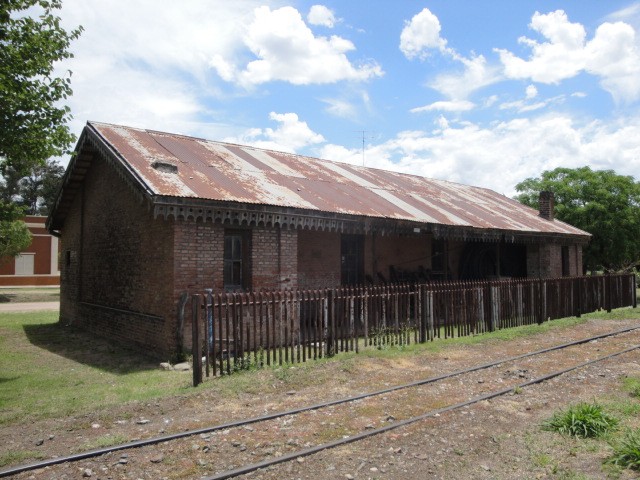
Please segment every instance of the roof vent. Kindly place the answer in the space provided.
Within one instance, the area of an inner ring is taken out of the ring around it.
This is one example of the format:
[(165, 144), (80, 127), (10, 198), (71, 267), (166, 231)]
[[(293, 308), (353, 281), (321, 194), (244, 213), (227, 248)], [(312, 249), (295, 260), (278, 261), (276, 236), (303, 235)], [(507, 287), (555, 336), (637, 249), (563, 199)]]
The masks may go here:
[(157, 160), (153, 162), (151, 166), (155, 169), (161, 172), (166, 173), (177, 173), (178, 171), (178, 166), (172, 163), (165, 161), (159, 161)]

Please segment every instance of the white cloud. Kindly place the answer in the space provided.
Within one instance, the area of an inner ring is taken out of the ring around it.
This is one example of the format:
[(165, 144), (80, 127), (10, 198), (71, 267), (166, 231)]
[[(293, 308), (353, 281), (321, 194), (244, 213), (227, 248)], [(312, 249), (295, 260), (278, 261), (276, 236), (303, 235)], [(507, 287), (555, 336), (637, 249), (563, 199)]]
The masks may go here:
[(444, 111), (455, 112), (472, 110), (475, 106), (474, 103), (464, 100), (457, 101), (438, 101), (428, 105), (414, 108), (409, 111), (412, 113), (417, 113), (429, 111)]
[(64, 0), (61, 14), (64, 28), (70, 29), (83, 24), (84, 30), (80, 38), (72, 43), (71, 50), (76, 57), (59, 64), (61, 70), (71, 70), (74, 94), (67, 102), (75, 117), (71, 125), (73, 131), (78, 135), (87, 120), (111, 122), (181, 133), (187, 133), (215, 138), (229, 133), (230, 127), (217, 123), (218, 114), (207, 109), (207, 100), (219, 93), (212, 81), (208, 60), (216, 55), (225, 56), (231, 55), (242, 32), (238, 27), (247, 13), (259, 4), (259, 0), (239, 0), (231, 3), (220, 0), (180, 3), (167, 0), (130, 0), (124, 11), (122, 2), (115, 0), (86, 1), (82, 0)]
[(321, 101), (329, 106), (325, 107), (325, 111), (337, 117), (351, 119), (355, 119), (357, 115), (357, 110), (356, 106), (352, 103), (348, 101), (334, 98), (326, 98)]
[(297, 114), (293, 113), (288, 113), (280, 114), (272, 111), (269, 116), (270, 120), (277, 121), (279, 125), (276, 129), (268, 128), (263, 129), (257, 128), (253, 128), (248, 130), (239, 136), (231, 137), (227, 137), (224, 141), (255, 146), (255, 147), (295, 153), (302, 148), (325, 142), (324, 136), (311, 130), (307, 123), (300, 120)]
[(445, 51), (447, 41), (440, 37), (441, 26), (438, 18), (427, 8), (425, 8), (413, 17), (410, 21), (406, 21), (400, 37), (400, 49), (407, 58), (412, 59), (416, 57), (425, 58), (429, 53), (430, 48)]
[(313, 5), (310, 10), (307, 16), (307, 20), (309, 24), (314, 25), (324, 26), (329, 28), (333, 28), (336, 22), (336, 19), (333, 11), (327, 7), (323, 5)]
[(531, 48), (531, 56), (525, 60), (504, 49), (496, 49), (504, 66), (504, 73), (508, 78), (529, 79), (540, 83), (557, 84), (582, 72), (587, 72), (600, 78), (601, 86), (606, 90), (619, 102), (627, 101), (631, 102), (640, 99), (640, 82), (635, 81), (640, 74), (640, 51), (633, 27), (623, 22), (605, 23), (598, 27), (592, 40), (587, 41), (584, 27), (578, 23), (571, 23), (564, 11), (560, 10), (547, 14), (534, 13), (529, 27), (538, 33), (548, 41), (540, 42), (522, 36), (518, 41)]
[(538, 95), (538, 91), (535, 85), (528, 85), (526, 88), (525, 93), (526, 99), (530, 99), (534, 98)]
[(455, 100), (459, 100), (466, 99), (472, 92), (500, 81), (502, 78), (497, 68), (492, 66), (488, 66), (485, 57), (481, 55), (475, 56), (471, 58), (466, 58), (456, 55), (455, 59), (461, 62), (465, 70), (461, 73), (445, 73), (437, 76), (433, 81), (429, 82), (429, 86), (449, 98)]
[(354, 67), (345, 54), (356, 49), (352, 42), (339, 36), (324, 37), (320, 36), (316, 37), (306, 24), (297, 10), (291, 7), (283, 7), (272, 11), (267, 5), (254, 9), (254, 18), (247, 27), (243, 39), (243, 43), (257, 59), (248, 62), (243, 69), (239, 69), (234, 62), (221, 55), (212, 58), (211, 65), (224, 80), (237, 82), (245, 87), (278, 80), (300, 85), (335, 83), (342, 80), (363, 81), (383, 75), (382, 68), (375, 62), (364, 63)]
[[(640, 168), (640, 117), (621, 119), (618, 123), (608, 124), (597, 121), (579, 125), (570, 117), (558, 114), (549, 114), (529, 119), (519, 118), (489, 126), (470, 123), (453, 124), (442, 118), (436, 120), (437, 129), (432, 132), (418, 131), (406, 131), (398, 133), (395, 138), (379, 145), (369, 146), (365, 151), (366, 166), (415, 174), (489, 188), (509, 196), (515, 195), (515, 185), (526, 178), (539, 176), (543, 171), (561, 167), (575, 168), (588, 165), (595, 169), (615, 169), (619, 174), (635, 175)], [(358, 150), (327, 144), (321, 148), (321, 157), (362, 166), (362, 153)]]

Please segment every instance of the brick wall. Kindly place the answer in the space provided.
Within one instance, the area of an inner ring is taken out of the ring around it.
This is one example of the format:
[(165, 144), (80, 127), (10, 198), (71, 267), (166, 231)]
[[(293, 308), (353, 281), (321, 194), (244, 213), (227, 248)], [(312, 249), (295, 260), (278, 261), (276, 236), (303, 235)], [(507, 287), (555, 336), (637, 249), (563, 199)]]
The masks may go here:
[(252, 231), (252, 255), (251, 259), (252, 283), (253, 289), (281, 289), (288, 288), (295, 289), (299, 287), (298, 268), (298, 230), (282, 230), (274, 228), (255, 227)]
[[(555, 244), (543, 244), (541, 245), (531, 245), (527, 246), (527, 276), (533, 278), (557, 278), (562, 276), (562, 246)], [(582, 275), (582, 247), (578, 245), (572, 245), (568, 247), (569, 271), (569, 276), (575, 276)]]
[(160, 219), (153, 219), (152, 211), (102, 159), (96, 158), (85, 177), (84, 192), (77, 195), (62, 230), (61, 295), (61, 320), (83, 326), (98, 334), (139, 344), (153, 354), (170, 355), (170, 346), (175, 344), (175, 309), (172, 303), (173, 249), (173, 236), (170, 222)]
[(223, 282), (224, 227), (210, 222), (195, 222), (191, 220), (175, 220), (174, 227), (173, 263), (174, 275), (174, 299), (176, 303), (181, 293), (186, 292), (194, 293), (201, 292), (206, 288), (223, 289)]
[(331, 288), (340, 284), (340, 235), (332, 232), (301, 230), (298, 234), (298, 252), (297, 256), (298, 274), (298, 284), (301, 289)]

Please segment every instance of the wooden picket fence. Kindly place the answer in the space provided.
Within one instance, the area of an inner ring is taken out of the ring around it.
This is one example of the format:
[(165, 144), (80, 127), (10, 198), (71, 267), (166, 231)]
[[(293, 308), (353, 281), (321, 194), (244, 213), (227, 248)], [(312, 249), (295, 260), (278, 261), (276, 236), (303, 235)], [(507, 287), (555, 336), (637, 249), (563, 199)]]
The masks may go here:
[[(204, 367), (206, 376), (230, 374), (248, 368), (304, 362), (346, 351), (358, 352), (364, 348), (385, 348), (444, 338), (458, 337), (574, 316), (596, 311), (632, 306), (637, 307), (635, 275), (623, 274), (550, 279), (527, 279), (474, 282), (434, 282), (425, 284), (349, 287), (307, 291), (293, 290), (238, 293), (216, 293), (192, 294), (192, 330), (193, 358), (205, 358)], [(202, 381), (202, 364), (194, 361), (194, 385)]]

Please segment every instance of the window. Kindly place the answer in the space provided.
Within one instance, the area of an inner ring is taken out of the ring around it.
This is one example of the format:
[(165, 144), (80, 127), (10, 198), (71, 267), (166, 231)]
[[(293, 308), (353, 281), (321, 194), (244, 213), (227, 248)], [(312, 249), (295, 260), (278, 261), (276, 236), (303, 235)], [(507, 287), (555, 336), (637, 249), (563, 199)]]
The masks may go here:
[(445, 241), (441, 239), (432, 239), (431, 268), (433, 272), (444, 273), (446, 264), (446, 258)]
[(561, 249), (561, 254), (562, 272), (562, 276), (569, 276), (570, 274), (569, 251), (569, 247), (567, 246), (562, 246)]
[(34, 254), (19, 254), (15, 259), (15, 275), (34, 275)]
[(224, 268), (223, 275), (224, 289), (229, 290), (249, 289), (249, 254), (250, 250), (249, 241), (250, 239), (248, 231), (226, 231), (224, 238)]

